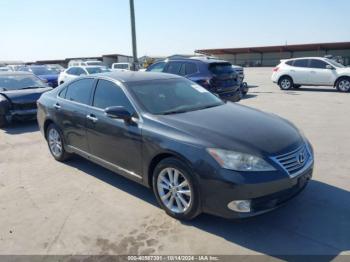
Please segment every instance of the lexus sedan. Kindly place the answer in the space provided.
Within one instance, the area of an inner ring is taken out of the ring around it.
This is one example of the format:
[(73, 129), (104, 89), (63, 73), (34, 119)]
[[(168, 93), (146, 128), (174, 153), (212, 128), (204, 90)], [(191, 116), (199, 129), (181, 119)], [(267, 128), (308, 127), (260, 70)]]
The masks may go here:
[(152, 189), (160, 205), (169, 215), (178, 219), (191, 219), (203, 212), (217, 215), (227, 218), (242, 218), (257, 215), (276, 208), (296, 196), (307, 184), (312, 175), (313, 167), (313, 150), (308, 140), (293, 124), (274, 115), (264, 113), (248, 107), (223, 101), (201, 86), (189, 80), (179, 76), (162, 73), (130, 72), (115, 72), (81, 77), (60, 86), (54, 90), (44, 94), (38, 101), (38, 120), (40, 128), (48, 143), (49, 150), (54, 158), (59, 161), (64, 161), (73, 154), (77, 154), (132, 180)]
[(30, 120), (36, 118), (37, 109), (36, 102), (42, 94), (52, 89), (37, 77), (31, 73), (27, 72), (14, 72), (0, 72), (0, 127), (3, 127), (9, 124), (14, 120)]

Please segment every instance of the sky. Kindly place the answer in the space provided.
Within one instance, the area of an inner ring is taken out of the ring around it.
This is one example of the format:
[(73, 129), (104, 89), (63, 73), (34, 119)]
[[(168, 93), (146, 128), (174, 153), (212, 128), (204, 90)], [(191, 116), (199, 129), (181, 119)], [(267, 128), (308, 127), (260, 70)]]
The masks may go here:
[[(193, 54), (195, 49), (244, 47), (309, 43), (350, 41), (350, 30), (349, 25), (350, 1), (346, 0), (134, 0), (135, 4), (138, 56), (148, 55), (153, 56), (166, 56), (174, 54)], [(14, 60), (31, 61), (86, 56), (100, 56), (104, 54), (132, 54), (130, 24), (129, 0), (20, 0), (0, 0), (0, 60)]]

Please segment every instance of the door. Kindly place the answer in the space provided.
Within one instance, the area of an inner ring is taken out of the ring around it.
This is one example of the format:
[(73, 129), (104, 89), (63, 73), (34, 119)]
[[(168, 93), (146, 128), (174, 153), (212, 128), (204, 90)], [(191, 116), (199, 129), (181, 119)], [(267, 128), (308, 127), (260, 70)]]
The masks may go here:
[(105, 80), (99, 80), (94, 92), (93, 103), (93, 107), (89, 108), (87, 115), (89, 116), (87, 124), (87, 134), (90, 152), (93, 156), (97, 157), (126, 171), (129, 175), (132, 174), (142, 175), (141, 140), (141, 129), (139, 125), (135, 123), (127, 123), (123, 120), (119, 119), (113, 119), (106, 116), (104, 109), (111, 106), (123, 106), (132, 114), (137, 116), (136, 112), (130, 101), (122, 89), (113, 82)]
[(80, 79), (82, 80), (75, 81), (70, 84), (63, 90), (59, 93), (59, 97), (53, 106), (55, 111), (56, 122), (63, 132), (64, 139), (66, 144), (78, 149), (88, 152), (88, 148), (86, 136), (86, 118), (88, 105), (90, 104), (94, 82), (94, 79)]
[(310, 79), (309, 84), (315, 85), (319, 85), (332, 86), (334, 83), (336, 79), (336, 71), (333, 66), (330, 67), (334, 69), (327, 68), (328, 63), (319, 59), (310, 59), (309, 70), (310, 68)]
[(309, 60), (307, 59), (296, 59), (298, 60), (294, 60), (293, 66), (290, 67), (290, 69), (289, 73), (293, 80), (294, 84), (307, 84), (309, 83), (309, 79), (310, 71), (308, 67), (308, 64)]

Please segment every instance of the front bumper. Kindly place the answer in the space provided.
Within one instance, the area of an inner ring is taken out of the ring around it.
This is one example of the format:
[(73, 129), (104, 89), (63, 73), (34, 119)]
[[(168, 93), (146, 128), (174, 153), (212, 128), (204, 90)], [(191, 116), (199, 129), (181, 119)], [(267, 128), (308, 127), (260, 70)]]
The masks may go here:
[[(281, 206), (299, 194), (305, 187), (312, 176), (313, 170), (313, 162), (310, 162), (307, 167), (295, 177), (286, 177), (267, 182), (237, 184), (226, 181), (218, 180), (212, 180), (201, 183), (203, 203), (202, 208), (203, 212), (219, 216), (230, 219), (236, 218), (243, 218), (250, 217), (262, 214), (277, 208)], [(242, 213), (234, 211), (228, 208), (228, 204), (235, 200), (251, 200), (251, 211), (246, 213)]]

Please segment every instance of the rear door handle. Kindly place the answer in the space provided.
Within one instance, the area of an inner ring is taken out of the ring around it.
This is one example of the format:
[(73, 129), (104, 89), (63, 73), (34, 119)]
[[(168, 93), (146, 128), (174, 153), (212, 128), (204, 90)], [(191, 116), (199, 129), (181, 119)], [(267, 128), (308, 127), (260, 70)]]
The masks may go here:
[(86, 116), (86, 118), (94, 123), (95, 123), (99, 120), (98, 119), (95, 115), (91, 114), (90, 114)]
[(54, 106), (54, 108), (58, 110), (62, 108), (61, 107), (59, 103), (55, 103)]

